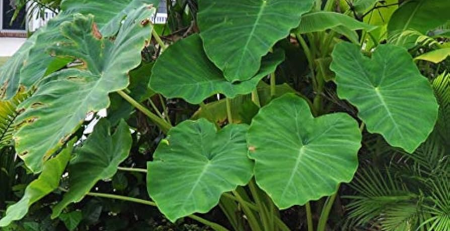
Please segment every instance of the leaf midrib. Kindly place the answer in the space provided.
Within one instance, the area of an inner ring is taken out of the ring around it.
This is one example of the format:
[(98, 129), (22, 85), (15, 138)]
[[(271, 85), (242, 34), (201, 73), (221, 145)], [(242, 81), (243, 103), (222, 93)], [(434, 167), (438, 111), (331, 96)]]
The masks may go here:
[(252, 29), (247, 38), (246, 44), (243, 46), (241, 54), (239, 60), (239, 65), (236, 69), (236, 75), (238, 76), (241, 70), (242, 64), (243, 63), (242, 61), (244, 57), (245, 52), (249, 51), (248, 47), (250, 43), (250, 42), (254, 36), (255, 32), (256, 29), (259, 24), (260, 19), (261, 20), (264, 10), (266, 9), (267, 3), (268, 0), (263, 0), (256, 19), (254, 24), (253, 25)]

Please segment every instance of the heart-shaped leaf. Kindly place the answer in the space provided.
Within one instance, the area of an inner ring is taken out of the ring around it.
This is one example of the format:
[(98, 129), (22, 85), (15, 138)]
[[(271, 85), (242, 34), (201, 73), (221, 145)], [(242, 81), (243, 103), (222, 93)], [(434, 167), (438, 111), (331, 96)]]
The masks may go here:
[(195, 121), (185, 121), (169, 131), (168, 138), (160, 143), (154, 154), (154, 161), (148, 163), (148, 191), (151, 198), (156, 202), (158, 207), (167, 218), (173, 222), (180, 218), (197, 212), (205, 213), (217, 205), (222, 194), (235, 189), (239, 185), (246, 185), (253, 175), (253, 163), (247, 158), (247, 146), (245, 140), (245, 136), (248, 126), (244, 125), (228, 125), (217, 133), (215, 125), (204, 119)]
[(430, 84), (426, 78), (421, 75), (408, 52), (403, 48), (392, 45), (379, 45), (373, 54), (371, 59), (364, 56), (357, 45), (346, 43), (339, 43), (332, 54), (333, 60), (331, 68), (336, 74), (337, 91), (340, 98), (345, 99), (358, 108), (358, 115), (366, 125), (368, 131), (374, 133), (380, 133), (390, 145), (402, 148), (411, 153), (426, 139), (433, 129), (438, 113), (438, 105)]
[(0, 96), (8, 99), (14, 96), (20, 86), (24, 86), (27, 90), (43, 77), (46, 74), (48, 66), (56, 59), (46, 52), (47, 48), (58, 42), (67, 42), (66, 37), (60, 33), (60, 27), (63, 22), (72, 21), (74, 15), (78, 13), (86, 15), (91, 14), (95, 15), (95, 22), (103, 36), (107, 37), (115, 35), (118, 31), (124, 17), (134, 10), (139, 8), (147, 4), (151, 4), (156, 7), (160, 0), (104, 0), (100, 1), (84, 0), (66, 0), (61, 3), (61, 8), (62, 12), (56, 17), (49, 21), (45, 27), (33, 34), (20, 49), (5, 65), (0, 72)]
[(223, 94), (229, 98), (233, 98), (239, 94), (247, 94), (253, 91), (262, 78), (275, 71), (276, 67), (284, 60), (284, 53), (280, 50), (276, 50), (275, 53), (270, 54), (263, 59), (261, 70), (251, 79), (237, 83), (231, 83), (224, 78), (223, 74), (206, 56), (203, 49), (201, 40), (198, 35), (193, 35), (176, 43), (168, 48), (155, 63), (150, 83), (151, 88), (169, 98), (175, 98), (177, 97), (185, 99), (189, 103), (196, 104), (213, 95), (219, 93)]
[(18, 130), (14, 137), (16, 144), (16, 149), (21, 157), (32, 171), (39, 172), (45, 159), (61, 147), (65, 142), (79, 127), (89, 112), (96, 112), (109, 106), (109, 93), (126, 88), (129, 83), (128, 75), (130, 71), (139, 65), (141, 61), (141, 51), (145, 45), (145, 41), (150, 37), (151, 29), (150, 24), (145, 25), (140, 22), (147, 19), (156, 11), (145, 6), (129, 14), (114, 42), (108, 39), (100, 38), (100, 33), (95, 29), (92, 16), (76, 15), (74, 22), (66, 22), (61, 25), (62, 32), (70, 42), (63, 43), (52, 48), (52, 53), (60, 56), (77, 58), (82, 61), (83, 65), (57, 72), (47, 78), (47, 82), (40, 86), (35, 94), (29, 99), (21, 104), (19, 108), (27, 110), (16, 119), (19, 126)]
[(282, 209), (297, 205), (302, 205), (311, 200), (315, 200), (335, 193), (340, 182), (350, 182), (358, 166), (357, 153), (361, 145), (362, 136), (359, 130), (357, 122), (351, 117), (344, 113), (336, 113), (314, 118), (306, 101), (295, 95), (290, 93), (272, 101), (269, 105), (262, 108), (254, 118), (248, 131), (247, 138), (250, 158), (255, 159), (255, 176), (257, 184), (270, 196), (278, 207)]
[(90, 135), (81, 148), (75, 150), (75, 157), (70, 163), (68, 168), (69, 176), (69, 190), (64, 196), (62, 201), (54, 207), (53, 211), (52, 218), (58, 217), (62, 211), (68, 204), (81, 201), (84, 197), (98, 181), (112, 178), (117, 171), (118, 165), (127, 158), (131, 147), (132, 140), (130, 131), (128, 125), (123, 121), (120, 122), (114, 134), (112, 135), (110, 123), (105, 119), (101, 119), (95, 127), (94, 132)]
[(289, 35), (290, 30), (298, 26), (302, 15), (311, 10), (314, 0), (229, 0), (225, 1), (221, 0), (204, 0), (199, 2), (198, 24), (201, 31), (201, 36), (203, 40), (206, 53), (213, 63), (223, 71), (226, 79), (231, 82), (248, 80), (254, 76), (260, 68), (261, 58), (266, 55), (276, 42)]
[(33, 204), (59, 187), (61, 176), (63, 174), (67, 164), (69, 162), (73, 147), (74, 141), (68, 143), (67, 147), (57, 156), (46, 163), (43, 168), (41, 175), (27, 186), (25, 193), (21, 200), (7, 209), (6, 216), (0, 220), (0, 227), (4, 227), (8, 226), (11, 222), (19, 220), (23, 218), (28, 212), (29, 207)]

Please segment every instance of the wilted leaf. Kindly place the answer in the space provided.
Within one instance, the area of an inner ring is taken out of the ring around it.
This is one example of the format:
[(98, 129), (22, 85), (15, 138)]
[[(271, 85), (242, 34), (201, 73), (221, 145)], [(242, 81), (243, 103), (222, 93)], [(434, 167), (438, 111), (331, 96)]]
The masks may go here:
[(52, 154), (65, 143), (68, 138), (77, 130), (89, 112), (96, 112), (109, 106), (109, 93), (126, 88), (129, 83), (128, 75), (130, 71), (139, 65), (141, 61), (141, 51), (145, 45), (145, 40), (150, 37), (151, 29), (150, 24), (142, 25), (140, 22), (147, 19), (156, 11), (145, 6), (129, 14), (114, 42), (106, 38), (99, 38), (99, 32), (94, 29), (93, 16), (76, 15), (74, 22), (66, 22), (61, 25), (62, 32), (70, 42), (66, 42), (52, 48), (52, 52), (59, 56), (77, 58), (83, 62), (83, 66), (63, 70), (53, 74), (41, 85), (33, 96), (20, 105), (20, 109), (25, 109), (24, 113), (17, 118), (18, 130), (14, 137), (16, 144), (16, 149), (21, 157), (32, 171), (39, 172), (45, 159)]

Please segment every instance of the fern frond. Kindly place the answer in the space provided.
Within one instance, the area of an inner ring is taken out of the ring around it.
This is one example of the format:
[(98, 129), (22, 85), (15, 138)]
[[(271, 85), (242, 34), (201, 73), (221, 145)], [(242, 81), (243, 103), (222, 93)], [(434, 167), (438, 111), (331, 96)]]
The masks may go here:
[(6, 146), (12, 146), (13, 144), (12, 136), (13, 132), (13, 124), (18, 114), (16, 110), (17, 106), (30, 95), (27, 93), (19, 92), (16, 96), (9, 100), (5, 101), (0, 101), (0, 149)]
[(372, 167), (365, 167), (360, 170), (350, 186), (358, 192), (358, 195), (354, 196), (348, 196), (344, 197), (352, 200), (347, 206), (350, 211), (348, 216), (354, 225), (359, 226), (375, 222), (376, 223), (382, 222), (384, 215), (388, 210), (394, 206), (403, 205), (411, 206), (416, 204), (420, 196), (410, 192), (403, 184), (387, 171), (382, 173), (380, 169)]
[(393, 205), (386, 209), (385, 213), (382, 214), (380, 220), (383, 230), (390, 231), (401, 231), (414, 230), (417, 225), (421, 213), (420, 206), (412, 203), (402, 203)]
[(432, 204), (425, 207), (430, 215), (430, 218), (423, 222), (422, 224), (427, 230), (440, 231), (447, 231), (450, 226), (450, 183), (449, 178), (439, 178), (438, 181), (433, 183), (433, 189), (430, 199), (432, 202)]

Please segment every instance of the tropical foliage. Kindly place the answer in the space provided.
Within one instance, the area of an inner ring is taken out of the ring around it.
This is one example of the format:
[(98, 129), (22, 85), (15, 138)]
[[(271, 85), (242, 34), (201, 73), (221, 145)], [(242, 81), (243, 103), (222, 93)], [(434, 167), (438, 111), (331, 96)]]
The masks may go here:
[[(182, 0), (163, 2), (156, 0), (92, 0), (36, 1), (18, 1), (19, 6), (50, 8), (60, 14), (31, 36), (15, 55), (0, 70), (0, 181), (0, 226), (7, 230), (166, 230), (239, 230), (450, 230), (450, 165), (449, 158), (450, 131), (449, 18), (450, 4), (447, 0), (227, 0)], [(167, 4), (168, 22), (160, 26), (152, 23), (160, 4)]]

